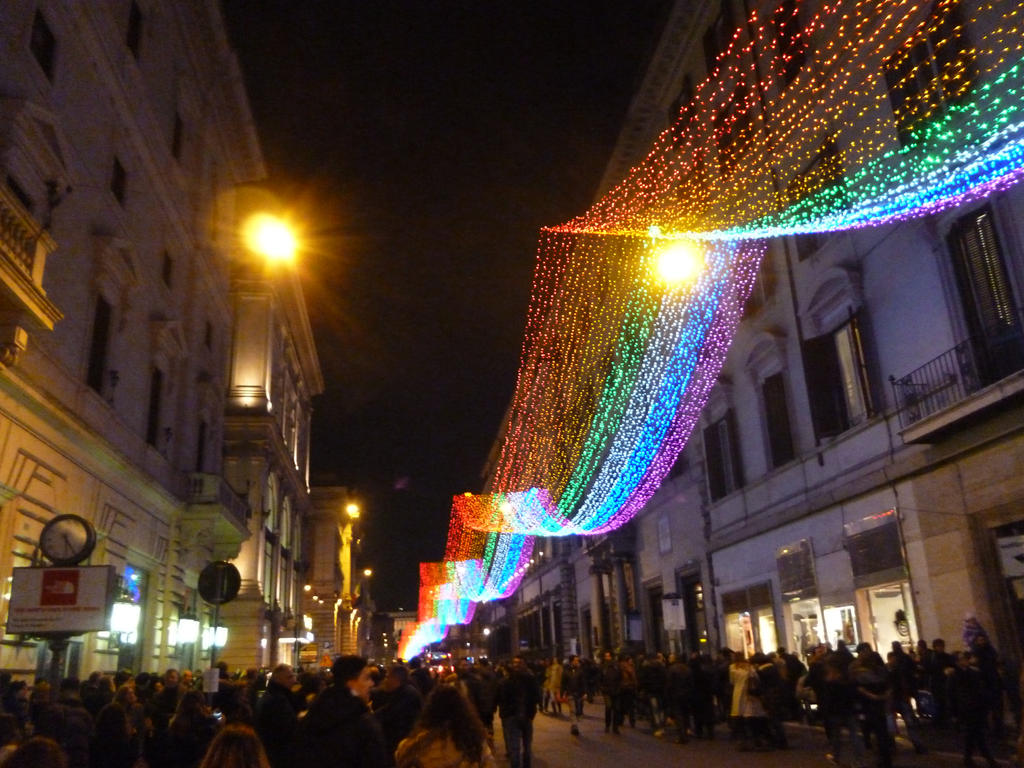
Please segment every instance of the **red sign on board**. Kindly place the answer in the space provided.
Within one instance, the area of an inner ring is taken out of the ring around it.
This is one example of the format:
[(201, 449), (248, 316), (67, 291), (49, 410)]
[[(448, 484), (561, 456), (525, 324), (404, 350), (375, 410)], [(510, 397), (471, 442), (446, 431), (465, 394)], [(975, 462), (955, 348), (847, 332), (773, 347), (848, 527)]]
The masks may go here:
[(41, 593), (39, 599), (39, 606), (70, 605), (77, 605), (79, 588), (79, 571), (74, 569), (48, 569), (42, 573)]

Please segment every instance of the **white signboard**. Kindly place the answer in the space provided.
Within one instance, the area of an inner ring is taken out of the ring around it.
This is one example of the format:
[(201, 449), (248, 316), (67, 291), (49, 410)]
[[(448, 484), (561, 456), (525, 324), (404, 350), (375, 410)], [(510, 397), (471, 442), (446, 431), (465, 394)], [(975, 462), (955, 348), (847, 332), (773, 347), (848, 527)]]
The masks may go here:
[(663, 598), (662, 604), (663, 620), (664, 630), (671, 631), (685, 630), (686, 626), (685, 607), (683, 599), (677, 597), (675, 598)]
[(1024, 536), (1010, 536), (997, 539), (997, 544), (1004, 577), (1010, 579), (1024, 576)]
[(115, 591), (116, 575), (114, 566), (68, 567), (14, 568), (6, 633), (11, 634), (69, 633), (74, 634), (108, 629)]

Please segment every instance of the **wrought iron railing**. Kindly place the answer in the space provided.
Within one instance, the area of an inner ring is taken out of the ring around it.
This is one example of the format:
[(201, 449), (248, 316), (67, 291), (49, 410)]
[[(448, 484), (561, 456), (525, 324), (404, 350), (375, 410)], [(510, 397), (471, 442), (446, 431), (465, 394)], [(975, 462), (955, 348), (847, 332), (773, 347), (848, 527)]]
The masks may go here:
[(898, 408), (901, 427), (907, 427), (930, 415), (953, 405), (981, 389), (1024, 369), (1024, 326), (1019, 309), (1014, 314), (1013, 321), (993, 333), (964, 341), (913, 371), (899, 378), (889, 376)]

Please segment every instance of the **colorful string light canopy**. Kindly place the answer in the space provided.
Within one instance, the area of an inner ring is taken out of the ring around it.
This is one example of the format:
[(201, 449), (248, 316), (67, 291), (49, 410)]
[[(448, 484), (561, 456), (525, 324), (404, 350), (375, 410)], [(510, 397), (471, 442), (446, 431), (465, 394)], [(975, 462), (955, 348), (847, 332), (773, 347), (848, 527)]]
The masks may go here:
[(692, 431), (721, 367), (770, 238), (879, 226), (982, 199), (1019, 181), (1024, 171), (1024, 6), (1014, 2), (840, 0), (813, 10), (784, 1), (766, 18), (755, 12), (737, 30), (671, 126), (657, 137), (647, 157), (586, 213), (558, 227), (542, 229), (516, 387), (488, 493), (454, 497), (444, 562), (423, 566), (419, 623), (400, 651), (407, 657), (443, 637), (447, 625), (471, 620), (470, 604), (511, 595), (531, 562), (533, 536), (593, 535), (614, 530), (642, 509), (668, 473)]

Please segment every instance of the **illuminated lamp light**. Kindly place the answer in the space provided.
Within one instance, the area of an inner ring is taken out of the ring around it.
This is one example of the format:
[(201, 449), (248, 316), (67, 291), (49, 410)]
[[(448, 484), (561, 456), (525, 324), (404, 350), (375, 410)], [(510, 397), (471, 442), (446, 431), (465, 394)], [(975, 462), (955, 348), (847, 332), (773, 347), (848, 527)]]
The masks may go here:
[(190, 614), (183, 614), (178, 618), (177, 640), (181, 643), (195, 643), (198, 639), (199, 635), (200, 623), (194, 615)]
[(110, 631), (117, 633), (123, 637), (129, 637), (137, 634), (141, 613), (141, 605), (127, 600), (118, 600), (113, 605), (110, 622)]
[(286, 222), (275, 216), (265, 213), (257, 213), (249, 217), (243, 225), (243, 236), (246, 244), (251, 250), (264, 256), (270, 261), (285, 262), (293, 260), (297, 249), (297, 242), (293, 232)]
[(656, 254), (656, 272), (661, 281), (671, 287), (692, 286), (705, 270), (705, 264), (703, 251), (695, 241), (687, 239), (671, 241), (667, 244), (660, 247)]

